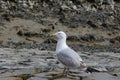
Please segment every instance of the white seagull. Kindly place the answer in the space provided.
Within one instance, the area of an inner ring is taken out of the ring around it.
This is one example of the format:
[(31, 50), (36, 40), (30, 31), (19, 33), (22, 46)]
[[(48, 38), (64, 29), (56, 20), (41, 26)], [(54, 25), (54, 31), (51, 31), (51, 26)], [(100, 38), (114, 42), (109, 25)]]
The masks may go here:
[(57, 32), (50, 35), (52, 36), (56, 36), (58, 39), (56, 48), (56, 52), (58, 60), (63, 64), (65, 68), (63, 72), (63, 73), (67, 72), (65, 73), (68, 74), (69, 68), (79, 68), (83, 70), (86, 70), (87, 68), (86, 64), (84, 63), (82, 59), (78, 54), (77, 52), (76, 52), (72, 49), (66, 44), (67, 35), (62, 31)]

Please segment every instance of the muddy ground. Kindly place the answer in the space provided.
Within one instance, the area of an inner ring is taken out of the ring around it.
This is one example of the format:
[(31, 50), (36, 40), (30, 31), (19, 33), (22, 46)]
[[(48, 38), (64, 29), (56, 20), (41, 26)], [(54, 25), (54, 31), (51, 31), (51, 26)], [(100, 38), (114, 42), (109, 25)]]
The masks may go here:
[[(61, 0), (23, 0), (25, 1), (19, 0), (1, 0), (0, 3), (0, 58), (1, 56), (0, 63), (0, 75), (2, 80), (7, 80), (17, 78), (21, 80), (19, 76), (27, 76), (30, 78), (27, 80), (39, 80), (38, 78), (44, 78), (45, 80), (52, 77), (53, 80), (53, 75), (58, 75), (62, 70), (62, 66), (57, 60), (54, 53), (56, 44), (56, 38), (51, 38), (49, 35), (54, 32), (62, 30), (68, 35), (67, 42), (69, 46), (79, 53), (82, 52), (82, 54), (80, 54), (88, 65), (93, 67), (102, 69), (107, 71), (107, 73), (96, 73), (92, 74), (95, 80), (99, 80), (103, 76), (103, 80), (107, 79), (108, 80), (116, 80), (119, 75), (120, 67), (119, 63), (120, 58), (119, 53), (120, 55), (120, 0), (105, 0), (107, 1), (101, 0), (65, 0), (67, 1)], [(75, 73), (77, 73), (77, 77), (73, 76), (69, 78), (62, 77), (56, 80), (70, 79), (74, 78), (78, 79), (79, 74), (75, 69)], [(84, 80), (93, 79), (89, 76), (84, 78)], [(116, 77), (115, 79), (112, 79), (113, 76)], [(22, 80), (26, 80), (28, 79), (24, 79)], [(50, 67), (49, 69), (48, 64)], [(48, 57), (48, 62), (47, 60)], [(49, 74), (50, 71), (50, 76)]]

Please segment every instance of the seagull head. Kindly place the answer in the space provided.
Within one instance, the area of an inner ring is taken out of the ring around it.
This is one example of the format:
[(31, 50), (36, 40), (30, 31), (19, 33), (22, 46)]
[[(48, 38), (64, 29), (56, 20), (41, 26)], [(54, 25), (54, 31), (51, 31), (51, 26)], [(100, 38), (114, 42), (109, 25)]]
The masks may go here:
[(66, 32), (61, 31), (51, 34), (51, 36), (55, 36), (59, 39), (66, 39), (67, 37), (68, 36), (64, 33)]

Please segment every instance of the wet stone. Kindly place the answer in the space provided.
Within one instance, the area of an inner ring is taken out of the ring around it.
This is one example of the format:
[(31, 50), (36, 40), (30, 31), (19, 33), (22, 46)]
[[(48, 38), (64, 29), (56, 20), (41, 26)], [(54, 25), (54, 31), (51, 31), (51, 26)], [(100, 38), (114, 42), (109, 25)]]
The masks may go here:
[[(102, 52), (96, 53), (82, 52), (84, 53), (78, 52), (78, 53), (83, 59), (87, 64), (87, 65), (92, 67), (97, 70), (99, 70), (98, 74), (97, 71), (95, 74), (95, 72), (91, 74), (85, 72), (81, 72), (81, 70), (77, 69), (70, 69), (70, 71), (68, 75), (67, 76), (63, 75), (62, 74), (64, 67), (57, 59), (55, 52), (49, 51), (41, 51), (37, 49), (18, 49), (2, 48), (2, 49), (0, 48), (1, 55), (0, 56), (0, 61), (2, 61), (0, 64), (0, 79), (4, 80), (16, 78), (19, 80), (20, 79), (27, 78), (27, 80), (40, 80), (38, 79), (47, 80), (73, 80), (77, 79), (90, 80), (94, 79), (95, 80), (99, 80), (100, 77), (104, 77), (103, 80), (105, 79), (112, 80), (119, 80), (119, 75), (118, 71), (120, 70), (119, 64), (115, 64), (119, 62), (119, 53), (112, 53)], [(108, 72), (111, 71), (115, 72), (116, 70), (116, 73), (110, 73)], [(2, 54), (6, 55), (4, 57), (3, 59), (2, 56), (3, 56)], [(107, 73), (102, 73), (105, 72)], [(112, 61), (109, 61), (110, 60)], [(99, 76), (100, 75), (102, 76)], [(11, 77), (8, 77), (9, 76)]]
[(120, 80), (120, 78), (117, 78), (109, 74), (105, 73), (93, 73), (92, 76), (89, 77), (83, 80)]

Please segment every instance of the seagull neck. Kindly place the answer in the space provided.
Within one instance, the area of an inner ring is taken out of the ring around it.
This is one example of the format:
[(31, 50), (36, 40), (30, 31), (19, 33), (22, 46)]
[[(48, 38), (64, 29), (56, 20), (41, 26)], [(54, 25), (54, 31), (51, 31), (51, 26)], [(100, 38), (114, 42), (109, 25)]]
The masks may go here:
[(57, 43), (56, 50), (58, 52), (67, 47), (68, 47), (66, 43), (66, 38), (61, 38), (63, 39), (59, 39)]

